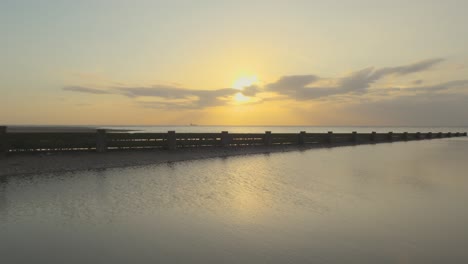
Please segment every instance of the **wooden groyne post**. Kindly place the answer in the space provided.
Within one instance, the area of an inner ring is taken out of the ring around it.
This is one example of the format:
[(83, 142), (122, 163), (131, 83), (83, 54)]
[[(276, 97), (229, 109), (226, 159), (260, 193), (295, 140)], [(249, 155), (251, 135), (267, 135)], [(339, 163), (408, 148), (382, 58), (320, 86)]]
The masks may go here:
[(236, 133), (230, 134), (227, 130), (220, 133), (186, 133), (176, 134), (176, 130), (165, 133), (123, 133), (101, 129), (84, 133), (72, 132), (9, 132), (6, 126), (0, 126), (0, 159), (10, 153), (53, 152), (93, 150), (97, 152), (105, 152), (109, 150), (130, 149), (161, 149), (174, 150), (178, 148), (211, 147), (271, 146), (287, 145), (332, 146), (385, 143), (396, 141), (409, 141), (427, 139), (467, 136), (467, 132), (440, 132), (436, 133), (430, 132), (395, 133), (391, 132), (381, 133), (358, 133), (354, 131), (350, 133), (340, 133), (334, 134), (331, 130), (327, 133), (308, 133), (304, 131), (297, 133), (273, 133), (269, 130), (263, 133)]
[(359, 143), (358, 142), (358, 135), (356, 131), (353, 131), (352, 134), (352, 142), (355, 144)]
[(167, 136), (167, 149), (170, 150), (175, 150), (177, 146), (176, 137), (176, 132), (174, 131), (168, 131)]
[(402, 136), (402, 140), (407, 141), (408, 139), (408, 132), (404, 132)]
[(0, 158), (5, 157), (8, 151), (8, 147), (7, 136), (6, 132), (7, 128), (6, 126), (0, 126)]
[(97, 129), (96, 134), (96, 150), (98, 153), (102, 153), (107, 151), (107, 145), (106, 130), (104, 129)]
[(305, 143), (306, 132), (305, 131), (301, 131), (299, 134), (298, 139), (298, 145), (304, 145)]
[(374, 132), (373, 130), (370, 137), (370, 141), (375, 143), (376, 141), (376, 136), (377, 138), (376, 133), (375, 130)]
[(268, 146), (272, 145), (272, 138), (271, 131), (265, 131), (264, 142), (265, 145)]
[(220, 139), (221, 141), (221, 146), (224, 147), (228, 146), (229, 144), (229, 135), (228, 131), (223, 131), (222, 130)]
[(334, 136), (332, 131), (328, 131), (327, 136), (327, 143), (329, 144), (333, 144), (334, 142)]
[(415, 137), (415, 138), (419, 140), (420, 138), (421, 140), (421, 133), (420, 132), (416, 132)]

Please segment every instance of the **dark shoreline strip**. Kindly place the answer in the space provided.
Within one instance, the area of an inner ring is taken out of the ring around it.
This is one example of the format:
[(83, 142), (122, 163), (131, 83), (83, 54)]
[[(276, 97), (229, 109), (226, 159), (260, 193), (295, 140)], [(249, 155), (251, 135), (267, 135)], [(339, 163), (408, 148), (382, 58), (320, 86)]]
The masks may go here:
[(425, 133), (418, 132), (414, 133), (395, 133), (391, 132), (385, 133), (359, 133), (355, 132), (349, 133), (308, 133), (304, 131), (297, 133), (272, 133), (268, 130), (264, 133), (230, 133), (226, 130), (219, 133), (176, 133), (176, 131), (169, 131), (165, 133), (120, 133), (103, 129), (98, 129), (93, 132), (52, 132), (30, 133), (10, 133), (5, 126), (0, 126), (0, 156), (4, 157), (16, 153), (47, 152), (65, 152), (92, 151), (101, 153), (109, 151), (120, 150), (162, 149), (166, 150), (187, 149), (205, 147), (225, 147), (290, 145), (303, 146), (317, 146), (321, 145), (382, 143), (400, 141), (405, 141), (466, 136), (466, 133), (453, 132), (444, 133), (440, 132), (436, 133), (429, 132)]
[(105, 153), (89, 152), (65, 152), (14, 154), (5, 159), (0, 159), (0, 177), (4, 177), (58, 173), (116, 168), (133, 167), (152, 165), (167, 163), (206, 159), (223, 158), (235, 156), (276, 153), (340, 147), (351, 147), (361, 145), (376, 145), (373, 143), (358, 144), (350, 143), (343, 143), (339, 144), (301, 145), (248, 146), (238, 147), (206, 147), (179, 149), (170, 151), (159, 149), (137, 150), (110, 151)]

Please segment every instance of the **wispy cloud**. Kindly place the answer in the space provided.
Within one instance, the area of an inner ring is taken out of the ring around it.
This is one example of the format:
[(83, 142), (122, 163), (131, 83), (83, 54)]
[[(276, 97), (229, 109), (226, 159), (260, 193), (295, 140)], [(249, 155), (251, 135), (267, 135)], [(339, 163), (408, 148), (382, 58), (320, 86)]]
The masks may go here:
[(304, 88), (320, 79), (320, 78), (314, 75), (291, 75), (289, 76), (285, 76), (281, 77), (278, 81), (266, 85), (266, 88), (272, 91), (282, 93), (287, 93), (292, 91), (296, 91)]
[[(239, 90), (231, 88), (227, 88), (214, 90), (197, 90), (168, 86), (156, 85), (151, 87), (120, 87), (113, 89), (128, 97), (134, 98), (141, 97), (154, 97), (166, 100), (165, 102), (157, 101), (152, 103), (148, 102), (141, 103), (147, 107), (160, 108), (202, 108), (221, 105), (225, 103), (225, 98), (233, 95), (239, 92)], [(179, 101), (175, 102), (169, 101), (174, 99), (185, 100), (182, 102)]]
[(65, 86), (67, 87), (63, 87), (62, 90), (67, 91), (83, 93), (96, 94), (110, 94), (111, 92), (107, 90), (103, 90), (94, 88), (79, 86)]
[(468, 80), (455, 80), (453, 81), (445, 82), (440, 84), (425, 86), (421, 86), (409, 88), (409, 90), (429, 91), (443, 91), (456, 88), (467, 88), (468, 84)]
[(243, 95), (251, 97), (255, 96), (257, 93), (261, 92), (261, 88), (259, 86), (255, 85), (251, 85), (251, 86), (246, 87), (241, 91), (240, 91)]
[(412, 64), (395, 67), (389, 67), (377, 69), (373, 67), (369, 67), (355, 72), (347, 76), (339, 78), (332, 78), (330, 81), (336, 85), (332, 86), (321, 86), (315, 85), (319, 80), (326, 79), (315, 75), (301, 75), (283, 76), (278, 81), (266, 85), (265, 88), (270, 91), (289, 96), (297, 100), (310, 100), (335, 95), (352, 93), (363, 94), (370, 88), (371, 84), (387, 76), (394, 75), (406, 75), (427, 70), (433, 66), (443, 61), (445, 59), (434, 59), (426, 60)]
[(78, 86), (71, 86), (63, 87), (61, 90), (73, 92), (93, 94), (119, 94), (127, 97), (136, 99), (141, 98), (154, 98), (155, 100), (151, 101), (137, 102), (144, 107), (159, 108), (168, 108), (173, 109), (177, 108), (184, 109), (198, 109), (225, 104), (227, 97), (235, 95), (236, 93), (243, 92), (249, 96), (254, 96), (258, 89), (258, 87), (247, 87), (245, 91), (241, 91), (231, 88), (227, 88), (212, 90), (197, 90), (165, 85), (156, 85), (149, 87), (111, 87), (106, 90), (103, 90), (90, 87)]
[(62, 89), (66, 91), (93, 94), (117, 94), (133, 99), (139, 105), (146, 108), (171, 109), (197, 109), (232, 104), (234, 96), (239, 93), (255, 99), (250, 102), (258, 104), (278, 100), (313, 101), (320, 101), (325, 102), (330, 101), (341, 102), (368, 102), (399, 97), (446, 92), (459, 92), (463, 89), (468, 88), (468, 80), (457, 80), (434, 84), (421, 85), (425, 82), (419, 79), (408, 83), (396, 84), (390, 87), (378, 87), (378, 81), (390, 76), (395, 76), (398, 83), (398, 77), (426, 71), (445, 60), (438, 58), (426, 60), (411, 64), (394, 67), (388, 67), (380, 68), (370, 67), (359, 70), (343, 77), (324, 78), (314, 74), (304, 75), (290, 75), (281, 77), (276, 81), (263, 86), (253, 85), (240, 90), (231, 88), (224, 88), (212, 90), (206, 89), (189, 89), (170, 84), (138, 87), (125, 86), (109, 87), (105, 90), (92, 87), (76, 86), (67, 86)]
[(380, 69), (376, 70), (374, 74), (373, 73), (373, 78), (378, 79), (387, 75), (395, 74), (402, 75), (406, 75), (418, 72), (424, 71), (429, 69), (435, 65), (440, 63), (444, 61), (446, 59), (440, 58), (433, 58), (435, 59), (430, 59), (407, 65), (395, 67), (387, 67)]

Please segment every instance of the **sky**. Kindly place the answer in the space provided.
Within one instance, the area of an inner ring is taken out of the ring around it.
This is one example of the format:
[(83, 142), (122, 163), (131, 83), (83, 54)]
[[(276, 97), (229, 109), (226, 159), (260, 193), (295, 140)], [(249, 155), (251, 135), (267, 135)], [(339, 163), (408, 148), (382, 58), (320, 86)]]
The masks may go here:
[(468, 1), (334, 0), (321, 1), (277, 0), (198, 1), (88, 0), (73, 1), (0, 0), (0, 124), (85, 125), (185, 125), (191, 123), (204, 125), (372, 125), (445, 126), (468, 126), (468, 15)]

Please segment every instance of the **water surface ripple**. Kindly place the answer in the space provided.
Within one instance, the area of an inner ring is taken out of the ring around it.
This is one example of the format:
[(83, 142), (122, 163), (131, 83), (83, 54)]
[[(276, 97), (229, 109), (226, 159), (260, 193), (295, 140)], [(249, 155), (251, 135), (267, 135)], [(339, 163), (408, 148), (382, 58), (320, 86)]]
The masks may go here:
[(370, 145), (209, 159), (148, 166), (57, 174), (43, 174), (0, 178), (0, 255), (3, 263), (166, 263), (170, 262), (211, 263), (468, 263), (468, 257), (468, 210), (465, 203), (468, 199), (468, 180), (467, 173), (468, 138), (451, 138), (437, 140)]

